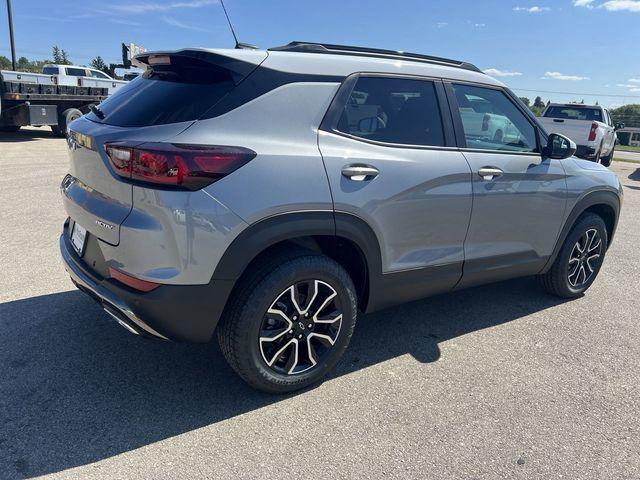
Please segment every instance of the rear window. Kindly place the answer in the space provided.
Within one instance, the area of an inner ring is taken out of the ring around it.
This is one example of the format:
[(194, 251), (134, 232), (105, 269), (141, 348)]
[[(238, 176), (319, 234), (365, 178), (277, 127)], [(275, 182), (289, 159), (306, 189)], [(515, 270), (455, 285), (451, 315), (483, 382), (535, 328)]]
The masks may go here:
[(91, 120), (117, 126), (130, 127), (150, 126), (196, 120), (235, 87), (231, 73), (227, 70), (207, 62), (171, 56), (171, 65), (157, 65), (149, 68), (141, 75), (122, 87), (100, 104), (99, 108), (104, 114), (104, 119), (100, 119), (92, 113), (88, 115)]
[(42, 73), (48, 75), (56, 75), (60, 72), (59, 71), (58, 67), (44, 67)]
[(544, 116), (546, 117), (562, 119), (575, 120), (598, 121), (603, 122), (602, 112), (601, 109), (584, 107), (560, 106), (550, 106), (547, 110)]
[(87, 76), (86, 70), (85, 69), (75, 68), (66, 67), (66, 71), (67, 75), (80, 77)]

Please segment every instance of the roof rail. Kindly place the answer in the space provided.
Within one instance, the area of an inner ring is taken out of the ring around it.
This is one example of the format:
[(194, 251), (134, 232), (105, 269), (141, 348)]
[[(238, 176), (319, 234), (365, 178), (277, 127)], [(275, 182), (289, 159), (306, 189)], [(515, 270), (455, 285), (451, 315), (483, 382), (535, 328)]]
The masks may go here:
[(348, 55), (355, 55), (382, 58), (407, 60), (455, 67), (473, 71), (483, 73), (480, 69), (471, 63), (444, 58), (400, 51), (362, 47), (331, 44), (310, 42), (293, 41), (286, 45), (269, 48), (268, 51), (281, 51)]

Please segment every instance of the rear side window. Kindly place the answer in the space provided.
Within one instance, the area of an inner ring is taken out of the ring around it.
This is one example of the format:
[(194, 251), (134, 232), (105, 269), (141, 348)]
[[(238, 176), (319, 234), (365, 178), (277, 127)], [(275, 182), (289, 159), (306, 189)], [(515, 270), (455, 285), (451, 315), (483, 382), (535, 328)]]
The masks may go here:
[(80, 77), (87, 76), (87, 73), (85, 69), (75, 68), (66, 67), (66, 69), (67, 75)]
[(379, 142), (410, 145), (444, 146), (444, 136), (441, 115), (433, 82), (413, 79), (374, 77), (360, 77), (357, 81), (339, 119), (336, 130), (356, 137)]
[(50, 75), (56, 75), (60, 72), (59, 71), (58, 67), (44, 67), (43, 70), (43, 74)]
[(527, 118), (501, 90), (465, 85), (454, 84), (453, 87), (463, 127), (467, 148), (471, 148), (487, 150), (501, 150), (519, 152), (537, 152), (537, 138), (535, 128)]
[(230, 71), (204, 61), (188, 60), (172, 57), (170, 65), (158, 65), (148, 68), (144, 73), (120, 88), (98, 106), (104, 114), (104, 119), (99, 119), (92, 113), (88, 115), (91, 120), (117, 126), (131, 127), (148, 126), (196, 120), (235, 87)]

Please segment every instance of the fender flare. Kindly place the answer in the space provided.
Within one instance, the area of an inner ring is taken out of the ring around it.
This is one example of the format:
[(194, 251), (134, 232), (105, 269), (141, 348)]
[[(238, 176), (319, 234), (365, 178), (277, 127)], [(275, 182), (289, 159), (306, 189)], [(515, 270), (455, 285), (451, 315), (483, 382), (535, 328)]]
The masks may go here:
[(381, 249), (377, 237), (371, 228), (364, 220), (350, 213), (327, 211), (308, 211), (284, 213), (265, 218), (251, 225), (238, 235), (224, 253), (213, 273), (212, 280), (236, 280), (240, 278), (252, 260), (268, 248), (278, 243), (303, 237), (318, 236), (340, 237), (345, 238), (357, 246), (362, 253), (367, 270), (367, 277), (369, 284), (382, 275)]
[(606, 205), (612, 208), (615, 213), (613, 226), (608, 244), (610, 246), (617, 226), (620, 210), (620, 199), (617, 193), (611, 190), (595, 190), (588, 193), (578, 200), (572, 209), (565, 221), (562, 229), (559, 235), (552, 253), (544, 267), (540, 273), (545, 273), (550, 269), (558, 255), (571, 229), (580, 215), (590, 208), (597, 205)]

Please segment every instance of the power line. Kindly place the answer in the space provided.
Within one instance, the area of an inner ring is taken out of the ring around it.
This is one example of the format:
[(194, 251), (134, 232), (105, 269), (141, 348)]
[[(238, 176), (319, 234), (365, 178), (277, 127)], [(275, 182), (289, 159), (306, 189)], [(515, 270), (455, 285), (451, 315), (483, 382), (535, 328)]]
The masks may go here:
[(631, 98), (640, 98), (640, 95), (628, 95), (614, 94), (596, 93), (574, 92), (553, 91), (532, 89), (512, 88), (512, 90), (527, 92), (540, 93), (560, 94), (580, 96), (603, 96), (608, 97)]

